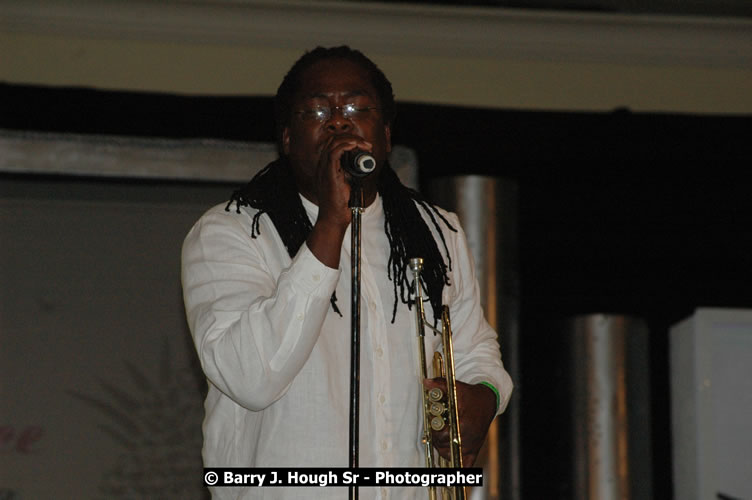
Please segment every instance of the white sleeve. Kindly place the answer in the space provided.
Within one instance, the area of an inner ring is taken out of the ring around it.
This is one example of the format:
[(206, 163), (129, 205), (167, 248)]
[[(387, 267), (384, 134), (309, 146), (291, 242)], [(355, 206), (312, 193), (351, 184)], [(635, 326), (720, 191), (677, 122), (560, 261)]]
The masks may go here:
[[(288, 267), (275, 277), (270, 268), (279, 268), (286, 255), (262, 255), (259, 239), (251, 239), (249, 217), (214, 208), (199, 220), (186, 237), (182, 252), (182, 280), (187, 319), (204, 373), (210, 382), (238, 404), (250, 410), (257, 411), (267, 407), (283, 395), (310, 355), (330, 306), (330, 300), (339, 276), (339, 271), (327, 267), (317, 260), (304, 243)], [(261, 231), (273, 231), (273, 226), (267, 223)]]
[(481, 306), (479, 288), (475, 274), (474, 262), (463, 230), (455, 216), (449, 219), (458, 232), (452, 239), (453, 245), (449, 247), (452, 254), (452, 263), (451, 286), (446, 290), (448, 298), (444, 302), (449, 304), (453, 336), (453, 344), (455, 355), (455, 366), (457, 379), (470, 384), (489, 383), (497, 389), (499, 397), (498, 414), (502, 413), (508, 404), (513, 387), (511, 378), (504, 368), (496, 333), (486, 320)]

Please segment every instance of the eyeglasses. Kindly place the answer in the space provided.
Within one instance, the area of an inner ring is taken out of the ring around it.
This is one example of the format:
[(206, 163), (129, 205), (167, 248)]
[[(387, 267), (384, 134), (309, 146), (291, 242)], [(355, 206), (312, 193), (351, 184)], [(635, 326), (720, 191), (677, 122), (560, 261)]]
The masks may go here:
[(322, 105), (315, 106), (311, 108), (295, 111), (293, 114), (300, 115), (303, 121), (309, 121), (314, 120), (322, 123), (328, 121), (332, 116), (334, 110), (341, 110), (343, 118), (349, 119), (362, 119), (367, 117), (371, 110), (376, 110), (381, 109), (373, 106), (367, 107), (357, 107), (355, 104), (349, 103), (342, 106), (331, 107)]

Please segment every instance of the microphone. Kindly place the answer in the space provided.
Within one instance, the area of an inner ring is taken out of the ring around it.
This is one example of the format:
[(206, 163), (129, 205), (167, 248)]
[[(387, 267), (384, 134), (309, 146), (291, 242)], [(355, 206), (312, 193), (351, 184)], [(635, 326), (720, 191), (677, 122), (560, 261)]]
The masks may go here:
[(354, 177), (365, 177), (374, 171), (376, 167), (376, 159), (369, 153), (358, 149), (343, 152), (341, 159), (341, 164), (342, 168)]

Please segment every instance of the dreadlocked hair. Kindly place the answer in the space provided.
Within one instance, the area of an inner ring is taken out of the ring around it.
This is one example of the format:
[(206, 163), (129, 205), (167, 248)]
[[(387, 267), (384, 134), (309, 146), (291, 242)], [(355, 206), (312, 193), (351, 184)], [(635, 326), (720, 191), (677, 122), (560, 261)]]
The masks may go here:
[[(451, 257), (437, 216), (450, 231), (457, 232), (442, 214), (418, 192), (403, 185), (394, 171), (388, 165), (382, 170), (379, 182), (379, 194), (381, 195), (385, 217), (385, 232), (389, 242), (390, 254), (387, 267), (389, 279), (393, 281), (394, 293), (394, 301), (392, 323), (395, 319), (399, 299), (411, 308), (410, 291), (410, 280), (408, 276), (408, 266), (410, 258), (421, 257), (425, 261), (421, 277), (424, 289), (432, 307), (434, 319), (440, 318), (444, 285), (450, 285), (448, 274), (451, 269)], [(445, 262), (430, 229), (421, 215), (418, 206), (422, 208), (436, 230), (441, 241), (447, 258)]]
[[(440, 317), (443, 288), (450, 284), (448, 273), (451, 269), (451, 258), (439, 219), (451, 231), (456, 232), (447, 219), (418, 192), (403, 185), (392, 168), (386, 163), (380, 175), (378, 190), (382, 198), (385, 221), (385, 233), (389, 243), (388, 278), (393, 282), (394, 300), (392, 324), (395, 320), (399, 301), (411, 308), (409, 268), (409, 258), (422, 257), (425, 263), (422, 275), (423, 286), (433, 311), (435, 319)], [(287, 161), (282, 158), (271, 163), (263, 169), (244, 187), (234, 192), (225, 209), (229, 211), (234, 202), (238, 214), (242, 206), (248, 206), (258, 211), (253, 215), (251, 237), (255, 238), (260, 234), (259, 219), (265, 213), (270, 217), (291, 258), (295, 256), (312, 230), (312, 225), (291, 179), (292, 175)], [(437, 232), (446, 256), (446, 262), (431, 232), (418, 207), (424, 212)], [(331, 298), (332, 309), (338, 314), (342, 315), (336, 304), (337, 300), (334, 293)]]

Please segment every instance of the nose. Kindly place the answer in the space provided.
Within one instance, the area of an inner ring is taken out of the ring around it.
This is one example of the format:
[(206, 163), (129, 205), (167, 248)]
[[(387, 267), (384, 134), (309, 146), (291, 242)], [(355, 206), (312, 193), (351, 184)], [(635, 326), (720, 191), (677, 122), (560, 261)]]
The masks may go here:
[(326, 124), (327, 129), (331, 132), (345, 132), (350, 130), (353, 125), (349, 118), (345, 117), (341, 108), (336, 107), (331, 110), (331, 115), (329, 119)]

